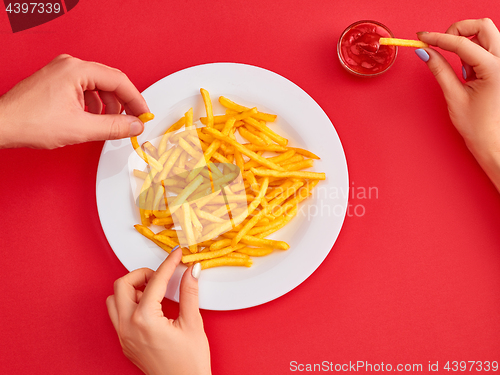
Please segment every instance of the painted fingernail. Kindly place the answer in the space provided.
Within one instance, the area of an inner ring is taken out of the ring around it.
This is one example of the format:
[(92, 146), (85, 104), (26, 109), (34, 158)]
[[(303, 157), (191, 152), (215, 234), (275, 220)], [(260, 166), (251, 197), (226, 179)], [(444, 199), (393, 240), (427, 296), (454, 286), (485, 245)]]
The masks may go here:
[(143, 129), (143, 125), (141, 122), (137, 121), (133, 121), (130, 125), (129, 132), (129, 136), (135, 136), (140, 135)]
[(173, 252), (179, 248), (180, 248), (178, 244), (177, 246), (174, 247), (171, 252)]
[(465, 80), (467, 79), (467, 75), (466, 70), (464, 66), (462, 66), (462, 71), (463, 79)]
[(430, 58), (427, 52), (423, 49), (416, 49), (415, 52), (416, 54), (422, 61), (427, 62), (429, 59)]
[(198, 279), (200, 275), (201, 271), (201, 264), (199, 263), (197, 263), (193, 266), (192, 271), (192, 276), (196, 279)]

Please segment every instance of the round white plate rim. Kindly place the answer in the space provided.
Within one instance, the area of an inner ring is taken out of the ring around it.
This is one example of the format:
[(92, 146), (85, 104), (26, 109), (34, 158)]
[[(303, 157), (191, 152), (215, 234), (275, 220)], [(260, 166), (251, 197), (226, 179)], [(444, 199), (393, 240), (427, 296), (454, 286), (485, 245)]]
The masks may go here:
[[(236, 282), (209, 282), (200, 277), (200, 308), (212, 310), (232, 310), (250, 307), (266, 303), (287, 293), (302, 283), (319, 267), (330, 251), (338, 236), (346, 214), (349, 183), (347, 165), (343, 148), (334, 126), (319, 105), (302, 89), (294, 83), (278, 74), (263, 68), (237, 63), (210, 63), (191, 67), (168, 75), (147, 88), (143, 93), (150, 108), (156, 115), (161, 107), (159, 101), (158, 89), (166, 86), (171, 94), (181, 100), (193, 89), (184, 90), (190, 86), (178, 84), (192, 81), (196, 88), (204, 87), (211, 91), (214, 86), (221, 87), (221, 90), (244, 92), (243, 96), (248, 96), (261, 103), (269, 103), (279, 116), (303, 116), (302, 110), (307, 109), (307, 115), (318, 121), (314, 126), (320, 126), (321, 136), (327, 139), (328, 151), (335, 154), (335, 188), (343, 194), (330, 202), (334, 202), (339, 209), (335, 218), (335, 225), (325, 232), (317, 230), (321, 223), (309, 226), (308, 230), (313, 232), (313, 245), (319, 241), (319, 245), (311, 251), (311, 256), (297, 268), (292, 257), (286, 257), (271, 276), (269, 271), (262, 276)], [(124, 251), (122, 244), (117, 239), (117, 232), (121, 235), (120, 229), (114, 230), (111, 224), (115, 219), (106, 208), (106, 190), (103, 186), (106, 180), (115, 176), (106, 177), (104, 162), (109, 152), (131, 151), (129, 139), (114, 141), (107, 141), (103, 148), (99, 162), (96, 186), (96, 196), (99, 216), (104, 233), (117, 257), (129, 271), (142, 267), (157, 268), (163, 259), (155, 256), (144, 258), (144, 253)], [(166, 294), (168, 298), (178, 301), (178, 284), (184, 268), (178, 267), (172, 279)], [(294, 129), (310, 141), (315, 141), (311, 131), (307, 132), (302, 129)], [(272, 288), (255, 289), (257, 285), (264, 286), (272, 277)], [(147, 139), (152, 128), (146, 128), (143, 138)], [(257, 89), (255, 85), (264, 85), (265, 89)], [(332, 176), (328, 174), (327, 184), (332, 181)], [(324, 159), (329, 159), (329, 155), (319, 155)], [(126, 174), (122, 168), (117, 175)], [(228, 293), (235, 298), (224, 298)], [(118, 199), (123, 199), (123, 194), (118, 194)], [(276, 94), (284, 96), (273, 99)], [(232, 92), (224, 93), (229, 96)], [(214, 288), (218, 291), (214, 295)]]

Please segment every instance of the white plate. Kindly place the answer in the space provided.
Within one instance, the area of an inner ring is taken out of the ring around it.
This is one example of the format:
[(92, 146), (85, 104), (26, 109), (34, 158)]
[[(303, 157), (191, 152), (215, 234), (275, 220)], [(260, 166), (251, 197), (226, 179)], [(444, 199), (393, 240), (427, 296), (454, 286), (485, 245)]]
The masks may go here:
[[(264, 69), (248, 65), (231, 63), (216, 63), (192, 67), (167, 76), (146, 89), (143, 93), (150, 109), (156, 118), (147, 124), (144, 132), (139, 138), (140, 143), (159, 136), (163, 130), (182, 116), (189, 108), (193, 107), (195, 119), (205, 115), (203, 102), (199, 91), (202, 87), (208, 90), (212, 99), (215, 114), (225, 113), (216, 98), (222, 95), (249, 107), (257, 106), (259, 110), (277, 114), (279, 119), (271, 125), (272, 129), (289, 139), (289, 145), (308, 149), (320, 156), (321, 160), (315, 162), (313, 170), (326, 172), (327, 180), (319, 183), (313, 196), (301, 204), (299, 214), (286, 226), (269, 238), (282, 239), (291, 245), (288, 251), (275, 251), (269, 256), (254, 259), (253, 267), (223, 267), (203, 270), (199, 282), (200, 308), (212, 310), (233, 310), (259, 305), (279, 297), (288, 292), (300, 284), (320, 266), (334, 244), (342, 226), (347, 207), (349, 182), (346, 160), (340, 140), (331, 122), (316, 102), (298, 86), (280, 75)], [(128, 157), (133, 152), (129, 139), (106, 141), (99, 161), (96, 189), (98, 212), (104, 232), (115, 254), (129, 271), (143, 267), (156, 269), (166, 257), (166, 253), (134, 230), (133, 225), (140, 222), (138, 210), (134, 203), (128, 168)], [(185, 270), (185, 266), (179, 266), (169, 284), (166, 297), (178, 301), (178, 289), (180, 277)]]

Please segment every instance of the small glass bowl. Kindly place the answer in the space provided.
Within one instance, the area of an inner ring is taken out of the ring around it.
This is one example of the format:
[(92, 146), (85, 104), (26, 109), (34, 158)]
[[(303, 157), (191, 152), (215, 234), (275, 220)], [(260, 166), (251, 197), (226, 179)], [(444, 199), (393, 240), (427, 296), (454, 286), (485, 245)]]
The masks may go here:
[(397, 46), (380, 46), (385, 53), (394, 51), (390, 61), (383, 64), (384, 68), (374, 72), (370, 72), (366, 69), (360, 66), (358, 71), (352, 66), (350, 66), (343, 52), (342, 46), (344, 39), (350, 31), (357, 28), (361, 25), (366, 24), (369, 26), (375, 27), (380, 32), (376, 33), (382, 37), (389, 37), (394, 38), (394, 35), (389, 28), (379, 22), (371, 20), (360, 20), (348, 26), (341, 35), (338, 41), (337, 48), (337, 52), (340, 63), (347, 71), (355, 75), (363, 77), (370, 77), (377, 76), (387, 71), (394, 63), (396, 59), (398, 50)]

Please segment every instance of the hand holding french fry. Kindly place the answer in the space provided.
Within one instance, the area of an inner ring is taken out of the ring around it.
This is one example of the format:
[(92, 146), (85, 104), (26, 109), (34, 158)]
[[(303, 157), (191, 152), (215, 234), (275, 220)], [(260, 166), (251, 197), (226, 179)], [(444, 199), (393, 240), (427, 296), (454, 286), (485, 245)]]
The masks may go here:
[(489, 19), (459, 21), (452, 25), (445, 34), (433, 32), (418, 33), (419, 39), (431, 45), (457, 54), (462, 61), (463, 67), (462, 71), (465, 81), (461, 81), (445, 58), (435, 49), (426, 48), (424, 52), (420, 52), (421, 58), (425, 61), (441, 87), (448, 105), (448, 109), (451, 120), (464, 139), (468, 147), (500, 192), (500, 34), (494, 23)]
[[(0, 148), (28, 147), (50, 149), (89, 141), (115, 139), (139, 135), (143, 130), (143, 124), (136, 116), (149, 111), (146, 103), (142, 96), (125, 74), (117, 70), (98, 63), (83, 61), (68, 55), (60, 55), (43, 68), (21, 82), (0, 98)], [(100, 113), (105, 105), (105, 114)], [(124, 109), (128, 115), (120, 114)]]
[[(181, 281), (179, 303), (179, 315), (177, 319), (170, 319), (164, 316), (161, 303), (165, 295), (168, 282), (181, 258), (183, 252), (179, 249), (172, 252), (160, 266), (156, 272), (146, 268), (135, 270), (116, 281), (114, 285), (114, 295), (110, 296), (106, 301), (109, 314), (113, 325), (117, 332), (125, 355), (147, 375), (160, 374), (172, 375), (182, 374), (205, 375), (211, 374), (210, 365), (210, 354), (209, 347), (198, 306), (198, 280), (193, 276), (198, 276), (199, 272), (193, 275), (189, 267), (185, 272)], [(145, 285), (144, 293), (140, 289)]]

